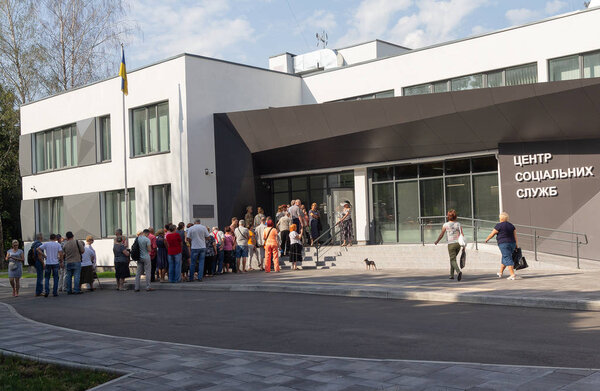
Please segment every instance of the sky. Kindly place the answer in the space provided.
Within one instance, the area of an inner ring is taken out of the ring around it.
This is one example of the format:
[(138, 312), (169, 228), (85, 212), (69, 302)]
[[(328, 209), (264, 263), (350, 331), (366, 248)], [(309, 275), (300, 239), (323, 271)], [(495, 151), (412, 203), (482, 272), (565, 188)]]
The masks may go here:
[(328, 36), (328, 48), (334, 49), (375, 39), (380, 39), (411, 48), (419, 48), (442, 42), (463, 38), (526, 23), (569, 12), (584, 9), (582, 0), (320, 0), (130, 0), (130, 19), (138, 26), (138, 32), (131, 37), (126, 49), (128, 68), (133, 69), (185, 52), (266, 68), (270, 56), (286, 52), (301, 54), (318, 49), (315, 33), (325, 31)]

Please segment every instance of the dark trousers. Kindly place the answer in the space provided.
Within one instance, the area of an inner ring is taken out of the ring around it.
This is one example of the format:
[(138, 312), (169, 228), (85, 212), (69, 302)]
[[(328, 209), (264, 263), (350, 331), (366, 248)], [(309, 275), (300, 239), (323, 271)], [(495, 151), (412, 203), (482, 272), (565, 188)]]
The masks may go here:
[(288, 230), (284, 230), (280, 232), (281, 236), (281, 251), (283, 255), (288, 255), (290, 251), (289, 237), (290, 231)]
[(205, 257), (204, 272), (205, 275), (214, 275), (214, 267), (216, 262), (216, 257), (217, 256), (214, 255)]
[(36, 270), (36, 295), (38, 295), (42, 294), (43, 290), (44, 274), (44, 267), (42, 263), (42, 262), (36, 260), (34, 265)]
[(151, 257), (151, 282), (155, 282), (156, 276), (157, 258), (155, 255), (152, 259)]

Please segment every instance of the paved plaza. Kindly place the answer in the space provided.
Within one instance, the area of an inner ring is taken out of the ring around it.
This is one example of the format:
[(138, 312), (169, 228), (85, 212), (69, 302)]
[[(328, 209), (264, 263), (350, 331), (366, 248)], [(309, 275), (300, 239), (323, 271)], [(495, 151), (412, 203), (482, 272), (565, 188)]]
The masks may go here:
[[(464, 297), (526, 297), (558, 303), (563, 307), (566, 302), (594, 304), (600, 297), (593, 289), (595, 273), (573, 272), (560, 275), (525, 273), (516, 281), (497, 280), (488, 274), (467, 275), (461, 283), (445, 279), (444, 271), (411, 272), (385, 271), (374, 272), (305, 270), (275, 274), (252, 273), (211, 278), (202, 283), (171, 284), (157, 283), (155, 292), (117, 292), (108, 280), (103, 282), (104, 290), (77, 296), (62, 295), (57, 298), (33, 298), (30, 288), (25, 288), (19, 298), (9, 297), (5, 279), (0, 283), (0, 349), (5, 352), (69, 364), (80, 364), (120, 371), (124, 376), (97, 389), (104, 390), (538, 390), (600, 390), (600, 373), (591, 368), (600, 368), (600, 357), (595, 351), (600, 341), (600, 315), (594, 311), (575, 311), (564, 309), (528, 309), (518, 303), (513, 306), (493, 306), (459, 303)], [(399, 292), (447, 295), (446, 301), (381, 300), (394, 297)], [(519, 335), (513, 335), (515, 327), (525, 328)]]

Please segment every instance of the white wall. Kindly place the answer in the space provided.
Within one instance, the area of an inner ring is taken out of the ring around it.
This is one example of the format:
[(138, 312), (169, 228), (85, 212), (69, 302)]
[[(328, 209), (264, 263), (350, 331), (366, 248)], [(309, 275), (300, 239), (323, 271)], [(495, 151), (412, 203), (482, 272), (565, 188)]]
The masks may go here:
[(547, 59), (599, 49), (600, 45), (600, 8), (598, 8), (535, 24), (423, 50), (412, 51), (395, 57), (316, 74), (308, 75), (303, 78), (305, 103), (330, 101), (394, 88), (396, 97), (402, 94), (402, 88), (409, 86), (517, 65), (534, 62), (538, 62), (538, 81), (543, 82), (548, 80)]
[[(227, 112), (296, 105), (301, 104), (301, 79), (296, 76), (202, 58), (187, 55), (186, 60), (187, 105), (188, 111), (187, 120), (188, 138), (189, 192), (189, 211), (191, 217), (192, 204), (215, 204), (215, 219), (204, 219), (203, 224), (216, 225), (218, 217), (217, 212), (216, 175), (226, 175), (226, 173), (216, 172), (213, 114)], [(215, 172), (211, 175), (205, 175), (205, 168)]]

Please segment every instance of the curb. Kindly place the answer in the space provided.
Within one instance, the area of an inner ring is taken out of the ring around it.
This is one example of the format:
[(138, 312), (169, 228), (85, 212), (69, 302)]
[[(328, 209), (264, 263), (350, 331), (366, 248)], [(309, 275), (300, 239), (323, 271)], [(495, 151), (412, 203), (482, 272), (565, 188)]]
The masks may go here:
[[(154, 284), (153, 288), (157, 290), (196, 291), (264, 292), (273, 293), (290, 293), (346, 297), (397, 300), (424, 301), (504, 306), (579, 311), (600, 311), (600, 300), (566, 299), (539, 297), (518, 297), (464, 293), (447, 293), (439, 291), (416, 292), (410, 290), (394, 289), (362, 288), (357, 287), (353, 288), (322, 286), (317, 284), (300, 286), (295, 284), (290, 285), (276, 284), (228, 284), (224, 283), (212, 284), (187, 283), (165, 284)], [(116, 284), (104, 284), (113, 288)], [(128, 283), (127, 286), (133, 288), (133, 283)]]

